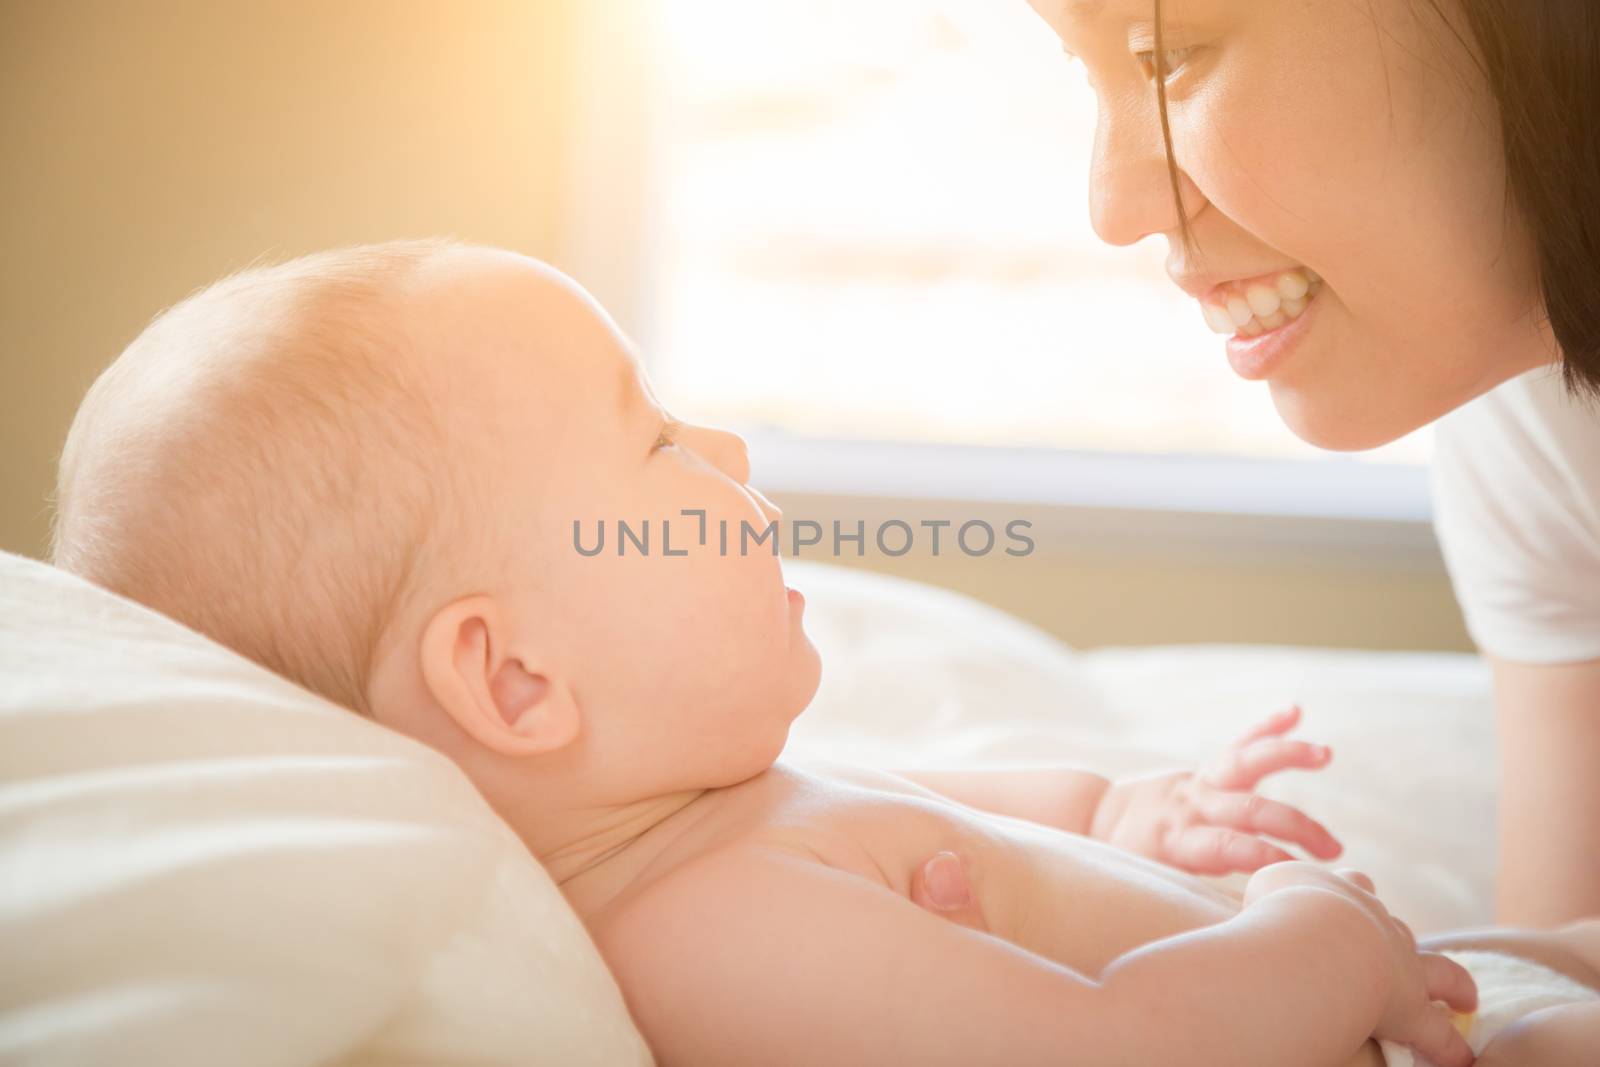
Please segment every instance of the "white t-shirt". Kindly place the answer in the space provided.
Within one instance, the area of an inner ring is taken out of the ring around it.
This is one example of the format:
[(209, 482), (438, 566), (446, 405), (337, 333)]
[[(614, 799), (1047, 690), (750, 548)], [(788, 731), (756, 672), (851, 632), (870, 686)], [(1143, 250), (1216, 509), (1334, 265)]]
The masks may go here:
[(1531, 663), (1573, 662), (1600, 658), (1600, 410), (1568, 397), (1558, 365), (1526, 371), (1437, 421), (1432, 482), (1435, 530), (1471, 636), (1483, 652), (1503, 659)]

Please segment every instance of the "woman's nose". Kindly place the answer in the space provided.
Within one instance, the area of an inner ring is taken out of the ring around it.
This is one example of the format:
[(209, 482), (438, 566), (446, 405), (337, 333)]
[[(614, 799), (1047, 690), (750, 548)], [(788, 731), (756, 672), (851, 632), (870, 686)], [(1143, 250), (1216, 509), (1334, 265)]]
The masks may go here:
[[(1100, 239), (1114, 246), (1129, 246), (1151, 234), (1178, 232), (1178, 218), (1156, 102), (1152, 93), (1147, 102), (1127, 99), (1101, 101), (1091, 160), (1089, 191), (1091, 225)], [(1192, 220), (1204, 206), (1204, 197), (1182, 168), (1178, 168), (1178, 188), (1187, 217)]]

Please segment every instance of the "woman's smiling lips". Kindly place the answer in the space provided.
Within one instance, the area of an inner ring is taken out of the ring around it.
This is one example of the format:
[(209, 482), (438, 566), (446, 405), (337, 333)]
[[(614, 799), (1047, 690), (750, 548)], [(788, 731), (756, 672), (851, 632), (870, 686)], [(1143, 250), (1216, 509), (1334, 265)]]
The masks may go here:
[(1214, 276), (1173, 275), (1175, 283), (1199, 301), (1209, 328), (1228, 337), (1227, 348), (1229, 363), (1240, 376), (1251, 381), (1268, 377), (1286, 358), (1294, 342), (1309, 329), (1312, 312), (1323, 285), (1321, 277), (1308, 268), (1296, 265), (1249, 277), (1214, 282)]
[(1317, 311), (1322, 301), (1312, 298), (1299, 315), (1279, 326), (1250, 336), (1236, 335), (1229, 337), (1226, 343), (1228, 361), (1236, 374), (1248, 380), (1261, 380), (1270, 377), (1286, 360), (1296, 345), (1313, 327)]

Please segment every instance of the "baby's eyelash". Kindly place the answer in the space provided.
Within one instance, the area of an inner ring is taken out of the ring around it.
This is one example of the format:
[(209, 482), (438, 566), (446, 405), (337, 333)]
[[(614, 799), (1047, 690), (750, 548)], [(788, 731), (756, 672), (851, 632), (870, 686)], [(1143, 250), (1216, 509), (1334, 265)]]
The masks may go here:
[(656, 440), (651, 449), (652, 453), (662, 448), (675, 444), (677, 436), (682, 424), (676, 420), (669, 417), (665, 420)]

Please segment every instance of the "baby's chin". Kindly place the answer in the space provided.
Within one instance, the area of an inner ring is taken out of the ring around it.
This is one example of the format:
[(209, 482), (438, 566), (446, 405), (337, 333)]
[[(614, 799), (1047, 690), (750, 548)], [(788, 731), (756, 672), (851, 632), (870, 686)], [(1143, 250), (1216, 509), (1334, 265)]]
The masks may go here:
[(791, 722), (809, 707), (819, 688), (822, 674), (822, 663), (820, 654), (805, 633), (797, 627), (795, 634), (794, 692), (791, 699), (793, 710), (789, 718)]

